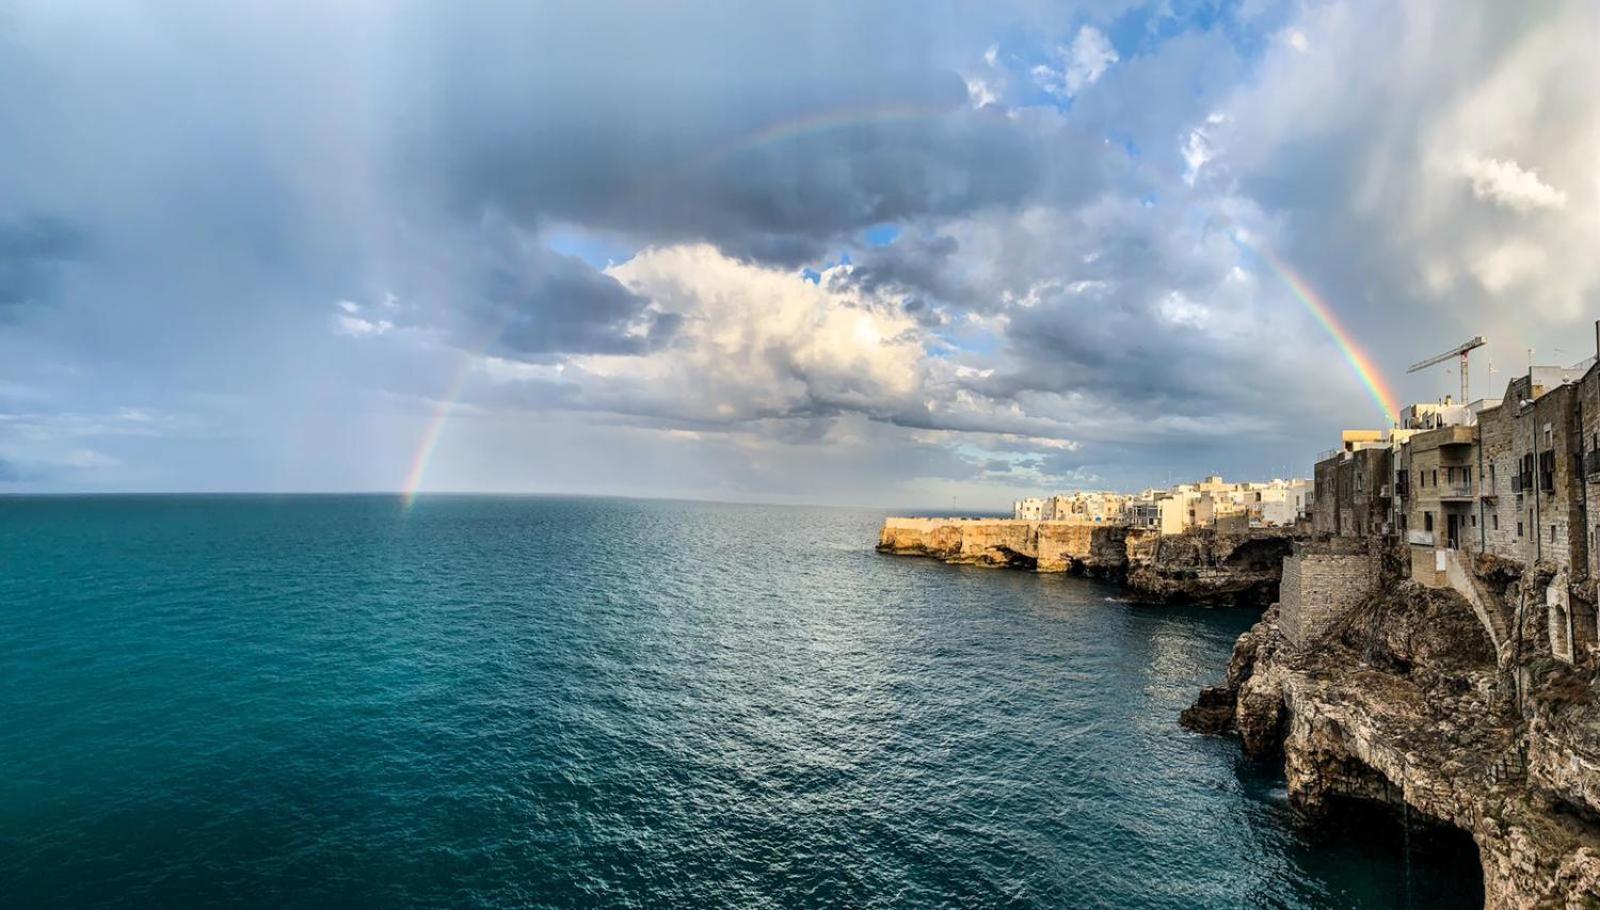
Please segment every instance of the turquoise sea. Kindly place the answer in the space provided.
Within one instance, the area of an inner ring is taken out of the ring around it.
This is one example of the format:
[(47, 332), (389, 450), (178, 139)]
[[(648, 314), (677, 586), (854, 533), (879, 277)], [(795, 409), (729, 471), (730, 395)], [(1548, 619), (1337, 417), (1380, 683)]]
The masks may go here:
[(958, 568), (872, 552), (881, 512), (603, 499), (424, 497), (408, 510), (395, 496), (0, 497), (0, 906), (362, 906), (878, 908), (901, 907), (1277, 908), (1473, 906), (1482, 900), (1471, 849), (1387, 822), (1312, 830), (1295, 821), (1275, 770), (1242, 761), (1236, 743), (1183, 732), (1175, 719), (1199, 687), (1219, 679), (1234, 639), (1255, 617), (1245, 612), (1131, 605), (1119, 588), (1082, 579)]

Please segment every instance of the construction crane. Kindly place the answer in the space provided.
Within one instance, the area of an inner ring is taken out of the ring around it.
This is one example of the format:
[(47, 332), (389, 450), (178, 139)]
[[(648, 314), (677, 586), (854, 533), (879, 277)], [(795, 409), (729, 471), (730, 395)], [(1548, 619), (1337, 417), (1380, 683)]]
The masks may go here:
[(1470, 351), (1486, 344), (1486, 340), (1481, 334), (1440, 354), (1415, 364), (1408, 369), (1407, 373), (1413, 373), (1446, 361), (1453, 357), (1459, 357), (1460, 393), (1460, 404), (1466, 404), (1468, 400), (1469, 382), (1468, 360)]

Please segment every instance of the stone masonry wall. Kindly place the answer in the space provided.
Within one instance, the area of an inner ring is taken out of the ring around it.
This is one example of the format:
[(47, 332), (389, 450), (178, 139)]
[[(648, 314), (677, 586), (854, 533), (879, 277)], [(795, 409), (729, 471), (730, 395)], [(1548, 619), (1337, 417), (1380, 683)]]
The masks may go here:
[[(1590, 369), (1578, 385), (1577, 397), (1579, 448), (1584, 453), (1600, 452), (1600, 363)], [(1600, 577), (1600, 474), (1589, 476), (1585, 470), (1584, 486), (1581, 494), (1586, 505), (1585, 525), (1581, 532), (1588, 545), (1586, 573), (1591, 582)]]
[(1285, 638), (1298, 648), (1320, 638), (1340, 617), (1377, 589), (1380, 567), (1376, 557), (1368, 555), (1302, 553), (1287, 557), (1284, 562), (1280, 594), (1280, 627)]

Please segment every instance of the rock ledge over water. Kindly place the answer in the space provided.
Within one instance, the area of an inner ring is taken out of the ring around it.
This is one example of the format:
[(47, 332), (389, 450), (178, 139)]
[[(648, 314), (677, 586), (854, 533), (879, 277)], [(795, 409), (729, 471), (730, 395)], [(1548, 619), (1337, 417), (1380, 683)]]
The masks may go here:
[[(1483, 869), (1486, 906), (1492, 909), (1600, 907), (1600, 726), (1595, 667), (1563, 665), (1532, 647), (1513, 667), (1499, 667), (1488, 637), (1465, 600), (1453, 591), (1428, 589), (1409, 581), (1392, 581), (1317, 642), (1296, 650), (1281, 634), (1276, 605), (1238, 641), (1223, 684), (1205, 690), (1181, 718), (1184, 726), (1206, 733), (1237, 732), (1249, 757), (1284, 762), (1291, 803), (1314, 818), (1343, 797), (1384, 804), (1469, 833), (1477, 846)], [(1545, 619), (1542, 615), (1522, 617), (1530, 629)]]

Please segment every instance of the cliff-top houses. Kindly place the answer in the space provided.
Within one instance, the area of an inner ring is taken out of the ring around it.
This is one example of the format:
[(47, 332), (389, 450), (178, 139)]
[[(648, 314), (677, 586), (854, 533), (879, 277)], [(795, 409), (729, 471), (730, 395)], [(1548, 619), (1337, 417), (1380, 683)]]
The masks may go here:
[(1600, 577), (1600, 370), (1592, 358), (1570, 367), (1536, 366), (1509, 381), (1502, 398), (1414, 405), (1405, 409), (1396, 429), (1344, 431), (1339, 448), (1324, 453), (1315, 465), (1311, 530), (1319, 537), (1373, 537), (1391, 540), (1407, 554), (1411, 578), (1433, 587), (1468, 587), (1462, 554), (1495, 557), (1553, 573), (1546, 593), (1555, 655), (1571, 660), (1578, 646), (1596, 641), (1596, 579)]
[(1130, 526), (1171, 535), (1198, 528), (1212, 528), (1232, 532), (1264, 527), (1290, 527), (1307, 518), (1312, 494), (1312, 480), (1302, 479), (1231, 483), (1214, 474), (1196, 483), (1180, 484), (1167, 489), (1147, 489), (1135, 494), (1107, 492), (1077, 492), (1015, 501), (1012, 517), (1019, 520), (1055, 521)]

